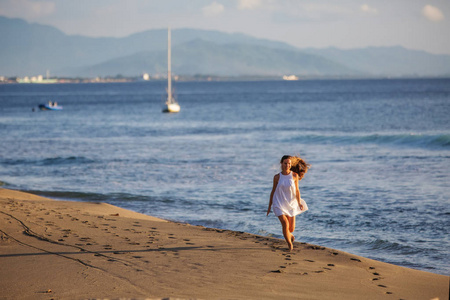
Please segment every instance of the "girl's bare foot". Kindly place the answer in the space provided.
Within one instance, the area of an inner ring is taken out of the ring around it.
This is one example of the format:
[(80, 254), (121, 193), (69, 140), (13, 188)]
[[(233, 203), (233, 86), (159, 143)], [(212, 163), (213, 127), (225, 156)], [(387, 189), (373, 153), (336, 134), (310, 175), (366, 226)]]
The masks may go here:
[(290, 251), (292, 251), (294, 247), (293, 244), (293, 243), (295, 239), (295, 237), (291, 234), (290, 242), (288, 241), (289, 252)]
[(293, 250), (293, 244), (292, 243), (288, 243), (288, 250), (291, 251)]

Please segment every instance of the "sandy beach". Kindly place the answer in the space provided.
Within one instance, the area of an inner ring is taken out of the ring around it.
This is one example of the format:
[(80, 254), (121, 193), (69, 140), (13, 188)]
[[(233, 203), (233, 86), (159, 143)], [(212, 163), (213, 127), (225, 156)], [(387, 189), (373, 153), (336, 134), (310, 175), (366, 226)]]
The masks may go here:
[(161, 299), (165, 298), (182, 299), (429, 299), (449, 299), (449, 277), (402, 267), (319, 246), (297, 242), (293, 251), (289, 253), (283, 240), (244, 233), (171, 222), (144, 215), (103, 203), (57, 201), (26, 193), (4, 189), (0, 189), (0, 299), (71, 299), (102, 298)]

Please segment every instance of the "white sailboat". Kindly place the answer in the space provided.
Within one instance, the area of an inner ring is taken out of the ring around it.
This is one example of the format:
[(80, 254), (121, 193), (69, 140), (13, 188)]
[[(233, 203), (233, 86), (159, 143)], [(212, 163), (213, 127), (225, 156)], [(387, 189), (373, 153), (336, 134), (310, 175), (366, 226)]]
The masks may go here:
[(168, 32), (168, 80), (167, 95), (167, 99), (163, 107), (163, 112), (172, 113), (176, 113), (180, 111), (180, 107), (179, 105), (174, 98), (172, 94), (171, 77), (171, 32), (169, 27)]

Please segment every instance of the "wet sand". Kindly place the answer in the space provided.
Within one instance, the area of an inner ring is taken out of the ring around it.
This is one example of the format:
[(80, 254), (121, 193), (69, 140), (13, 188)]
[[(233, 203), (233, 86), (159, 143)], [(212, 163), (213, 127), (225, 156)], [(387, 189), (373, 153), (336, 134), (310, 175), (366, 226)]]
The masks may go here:
[(57, 201), (22, 192), (0, 189), (0, 299), (70, 299), (103, 298), (161, 299), (165, 298), (184, 299), (431, 299), (448, 299), (450, 277), (388, 264), (325, 247), (296, 242), (293, 251), (289, 252), (284, 240), (238, 232), (171, 222), (140, 214), (103, 203)]

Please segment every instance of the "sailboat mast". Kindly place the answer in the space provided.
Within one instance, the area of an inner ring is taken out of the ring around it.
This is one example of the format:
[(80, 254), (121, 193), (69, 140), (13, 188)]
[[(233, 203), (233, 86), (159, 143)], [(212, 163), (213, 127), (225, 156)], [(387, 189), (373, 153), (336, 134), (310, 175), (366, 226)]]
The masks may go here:
[(171, 79), (171, 31), (169, 26), (168, 31), (168, 103), (172, 103), (172, 96)]
[(179, 105), (173, 97), (172, 92), (172, 88), (171, 61), (171, 30), (169, 26), (168, 31), (168, 74), (167, 72), (168, 77), (167, 96), (167, 100), (164, 106), (163, 107), (163, 112), (173, 113), (177, 113), (181, 110)]

